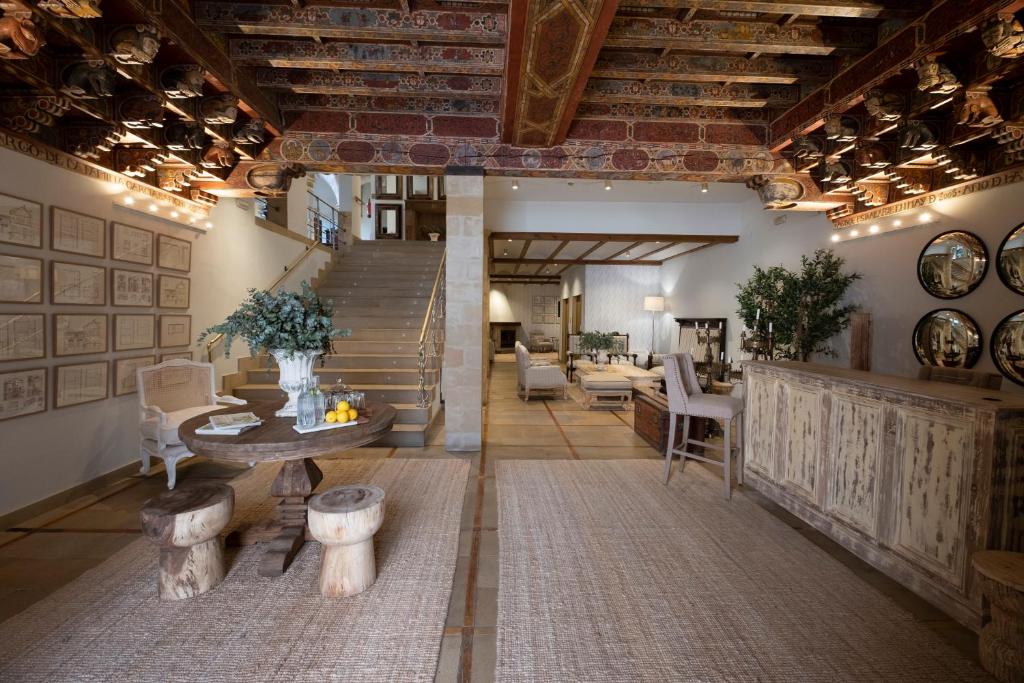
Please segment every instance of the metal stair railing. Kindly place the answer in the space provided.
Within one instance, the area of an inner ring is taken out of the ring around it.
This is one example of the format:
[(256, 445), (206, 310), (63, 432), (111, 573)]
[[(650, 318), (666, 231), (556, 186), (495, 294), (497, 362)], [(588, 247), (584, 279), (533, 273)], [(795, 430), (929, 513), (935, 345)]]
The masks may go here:
[(431, 406), (433, 397), (427, 381), (427, 370), (437, 368), (439, 382), (445, 339), (446, 286), (445, 288), (446, 249), (442, 256), (431, 294), (421, 331), (418, 347), (418, 386), (419, 394), (418, 407), (427, 408)]

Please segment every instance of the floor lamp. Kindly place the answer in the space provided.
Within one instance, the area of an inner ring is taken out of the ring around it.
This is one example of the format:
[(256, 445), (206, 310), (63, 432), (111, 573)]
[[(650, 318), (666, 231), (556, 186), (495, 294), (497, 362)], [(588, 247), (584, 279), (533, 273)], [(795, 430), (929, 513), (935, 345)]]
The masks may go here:
[(648, 296), (644, 298), (644, 311), (648, 311), (652, 313), (652, 327), (651, 348), (648, 361), (648, 367), (653, 366), (653, 358), (655, 351), (655, 326), (657, 314), (664, 311), (664, 297), (660, 296)]

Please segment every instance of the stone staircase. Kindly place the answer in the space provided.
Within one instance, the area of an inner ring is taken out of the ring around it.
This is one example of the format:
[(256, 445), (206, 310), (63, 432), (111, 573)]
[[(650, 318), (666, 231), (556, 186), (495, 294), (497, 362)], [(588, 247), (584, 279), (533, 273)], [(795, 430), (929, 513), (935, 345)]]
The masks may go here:
[[(432, 400), (429, 407), (420, 407), (418, 356), (420, 334), (444, 250), (444, 242), (383, 241), (356, 241), (346, 255), (339, 258), (316, 289), (321, 296), (334, 301), (336, 327), (351, 330), (351, 336), (334, 340), (335, 355), (326, 358), (326, 365), (313, 368), (324, 388), (329, 388), (340, 378), (353, 388), (365, 392), (368, 400), (392, 404), (398, 410), (398, 418), (392, 432), (371, 446), (420, 447), (426, 445), (431, 437), (439, 410), (440, 359), (430, 360), (426, 374), (427, 386)], [(269, 367), (266, 356), (239, 360), (240, 383), (234, 383), (233, 394), (245, 399), (262, 400), (280, 398), (282, 394), (277, 384), (279, 372), (275, 364)]]

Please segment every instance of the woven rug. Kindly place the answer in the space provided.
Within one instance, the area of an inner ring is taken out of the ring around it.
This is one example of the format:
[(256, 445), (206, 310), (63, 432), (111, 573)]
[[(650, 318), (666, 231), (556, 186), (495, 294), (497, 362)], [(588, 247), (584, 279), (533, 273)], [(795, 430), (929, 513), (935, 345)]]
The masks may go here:
[[(375, 538), (378, 579), (368, 591), (350, 598), (325, 599), (318, 592), (319, 544), (308, 542), (284, 576), (271, 580), (257, 575), (259, 548), (251, 545), (234, 554), (226, 581), (211, 592), (190, 600), (160, 602), (156, 592), (157, 549), (143, 538), (38, 603), (0, 625), (0, 681), (152, 682), (303, 681), (434, 681), (457, 555), (460, 513), (470, 465), (462, 460), (319, 460), (325, 476), (318, 490), (345, 483), (372, 483), (386, 490), (386, 518)], [(266, 495), (278, 465), (260, 465), (237, 479), (236, 520), (255, 519), (271, 508)]]
[(648, 461), (501, 461), (497, 462), (499, 520), (498, 681), (649, 681), (922, 682), (991, 680), (986, 674), (827, 554), (741, 494), (724, 501), (719, 480), (692, 463), (681, 477), (676, 470), (669, 486), (661, 484), (662, 464)]

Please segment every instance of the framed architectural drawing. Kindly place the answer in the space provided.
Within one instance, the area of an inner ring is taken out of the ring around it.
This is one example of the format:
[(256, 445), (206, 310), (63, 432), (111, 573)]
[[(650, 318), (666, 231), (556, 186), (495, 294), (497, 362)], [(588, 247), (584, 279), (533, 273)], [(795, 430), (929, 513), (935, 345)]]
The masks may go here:
[(114, 351), (119, 351), (154, 348), (155, 344), (155, 314), (116, 314), (114, 318)]
[(113, 306), (146, 307), (152, 307), (154, 302), (153, 283), (153, 273), (113, 268), (111, 275), (111, 298)]
[(137, 392), (137, 377), (136, 372), (139, 368), (151, 366), (155, 364), (155, 356), (150, 355), (132, 358), (120, 359), (114, 361), (115, 368), (114, 373), (114, 388), (113, 392), (114, 396), (119, 396)]
[(193, 360), (193, 354), (190, 350), (185, 352), (177, 352), (165, 353), (160, 355), (160, 362), (177, 359)]
[(106, 304), (106, 268), (102, 267), (55, 261), (51, 261), (50, 299), (52, 304), (83, 305), (101, 306)]
[(56, 206), (51, 206), (51, 250), (87, 255), (100, 258), (106, 257), (106, 240), (105, 235), (106, 223), (104, 219), (64, 209)]
[(158, 307), (163, 308), (174, 308), (185, 309), (189, 308), (190, 294), (190, 280), (187, 278), (160, 274), (158, 280)]
[(46, 410), (47, 369), (43, 368), (22, 370), (0, 373), (0, 421), (42, 412)]
[(27, 257), (22, 257), (0, 254), (0, 303), (43, 303), (42, 282), (43, 263), (42, 259)]
[(107, 319), (107, 314), (53, 314), (54, 336), (54, 357), (103, 353), (108, 352)]
[(186, 272), (190, 272), (191, 242), (164, 235), (158, 235), (157, 242), (157, 265), (161, 268)]
[(42, 204), (10, 195), (0, 193), (0, 242), (37, 248), (42, 248), (42, 218), (43, 208)]
[(45, 358), (45, 343), (45, 314), (16, 314), (0, 313), (0, 362)]
[(158, 346), (162, 348), (188, 346), (191, 340), (191, 316), (185, 315), (161, 315), (159, 322), (159, 342)]
[(154, 235), (151, 231), (116, 222), (111, 222), (111, 257), (115, 260), (153, 266)]
[(62, 408), (106, 399), (108, 395), (108, 384), (109, 362), (105, 361), (59, 366), (55, 368), (55, 386), (53, 404), (53, 408)]

